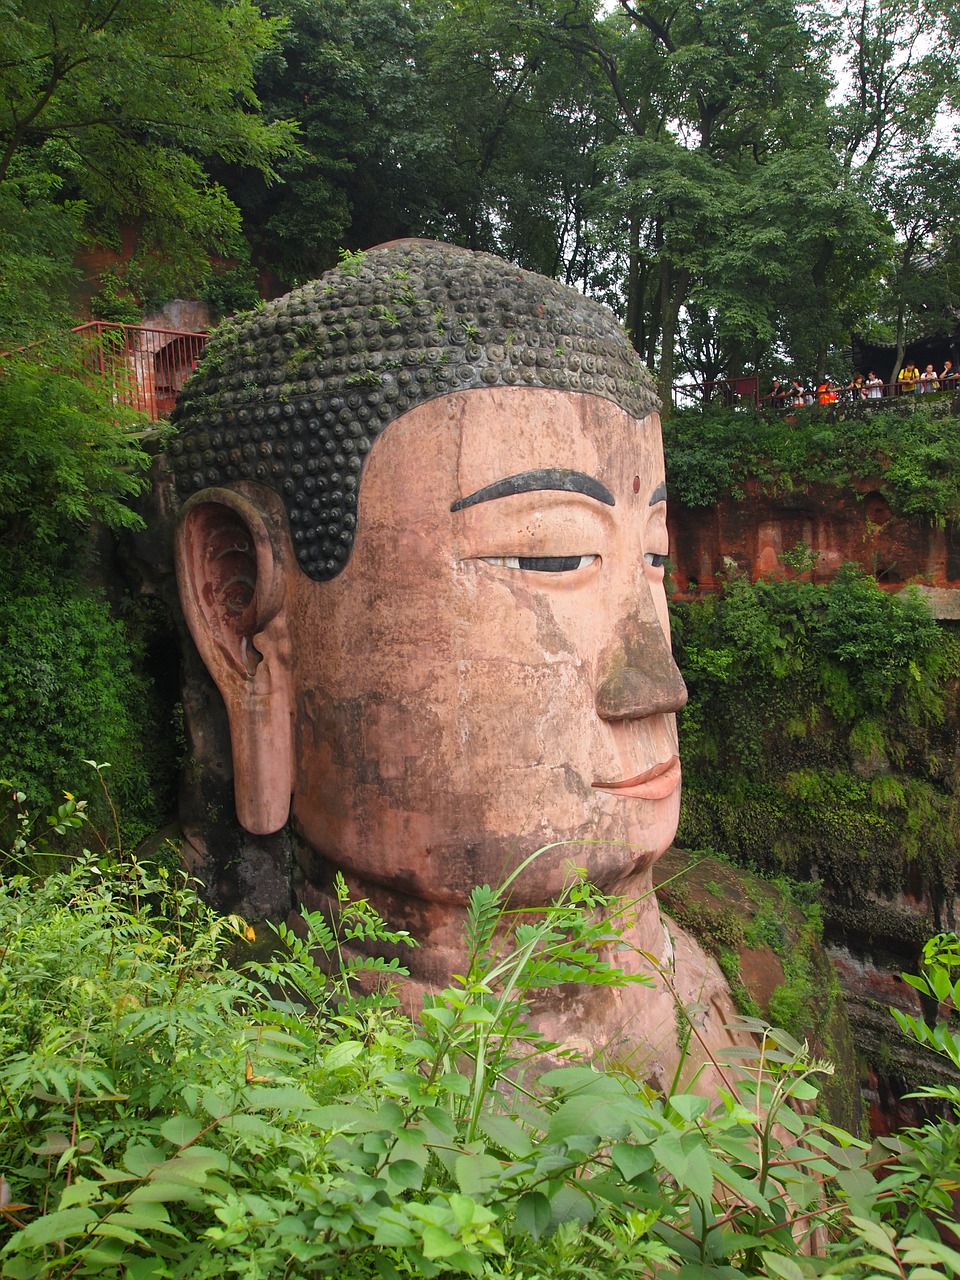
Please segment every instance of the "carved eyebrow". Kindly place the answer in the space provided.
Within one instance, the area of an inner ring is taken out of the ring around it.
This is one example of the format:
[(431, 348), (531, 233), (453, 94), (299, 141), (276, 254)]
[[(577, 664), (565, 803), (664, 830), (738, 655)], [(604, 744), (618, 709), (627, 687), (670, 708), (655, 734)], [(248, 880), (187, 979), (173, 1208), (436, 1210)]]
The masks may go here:
[(595, 478), (579, 471), (557, 468), (531, 470), (501, 479), (454, 502), (450, 508), (451, 512), (456, 512), (480, 503), (522, 493), (547, 490), (581, 493), (606, 505), (615, 506), (615, 499), (610, 490)]
[(649, 500), (649, 506), (653, 506), (659, 503), (667, 500), (667, 488), (665, 483), (660, 483), (653, 491)]

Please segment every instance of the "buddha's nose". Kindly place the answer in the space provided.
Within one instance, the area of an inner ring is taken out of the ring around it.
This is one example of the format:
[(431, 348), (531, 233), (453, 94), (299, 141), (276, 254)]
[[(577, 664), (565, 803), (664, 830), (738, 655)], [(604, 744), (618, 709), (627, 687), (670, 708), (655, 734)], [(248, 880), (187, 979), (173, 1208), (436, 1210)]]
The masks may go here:
[(684, 706), (688, 697), (686, 686), (671, 653), (669, 643), (658, 620), (647, 621), (634, 618), (624, 625), (621, 643), (610, 659), (596, 694), (596, 706), (599, 717), (606, 720), (647, 717), (655, 714), (675, 712)]

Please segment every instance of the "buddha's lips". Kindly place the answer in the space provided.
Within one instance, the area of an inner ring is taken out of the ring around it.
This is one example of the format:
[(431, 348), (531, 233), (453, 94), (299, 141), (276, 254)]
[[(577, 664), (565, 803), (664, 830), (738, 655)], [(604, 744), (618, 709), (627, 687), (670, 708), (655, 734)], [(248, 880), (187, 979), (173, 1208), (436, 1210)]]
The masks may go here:
[(667, 761), (655, 764), (641, 774), (629, 779), (615, 782), (593, 782), (593, 787), (624, 798), (663, 799), (672, 794), (680, 782), (681, 772), (679, 757), (674, 755)]

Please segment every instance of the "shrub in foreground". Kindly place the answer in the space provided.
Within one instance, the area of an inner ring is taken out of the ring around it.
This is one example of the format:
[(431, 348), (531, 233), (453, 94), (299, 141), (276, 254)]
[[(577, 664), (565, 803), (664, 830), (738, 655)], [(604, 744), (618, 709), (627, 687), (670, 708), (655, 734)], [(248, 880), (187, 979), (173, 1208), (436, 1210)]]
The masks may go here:
[[(758, 1050), (721, 1066), (726, 1083), (715, 1105), (689, 1092), (660, 1097), (626, 1077), (572, 1063), (536, 1076), (536, 1056), (550, 1047), (526, 1025), (526, 998), (532, 991), (566, 982), (622, 982), (609, 958), (622, 924), (621, 908), (578, 881), (553, 907), (505, 932), (505, 893), (477, 888), (468, 913), (472, 958), (468, 972), (426, 1003), (419, 1023), (404, 1018), (389, 995), (358, 996), (354, 980), (387, 982), (399, 964), (351, 957), (355, 940), (406, 941), (344, 891), (333, 923), (307, 913), (302, 937), (283, 928), (270, 963), (230, 967), (247, 931), (242, 921), (212, 912), (185, 878), (135, 862), (84, 856), (43, 880), (30, 872), (37, 841), (25, 816), (12, 855), (22, 869), (0, 883), (0, 1269), (5, 1277), (252, 1278), (322, 1275), (393, 1280), (403, 1276), (575, 1277), (908, 1276), (960, 1275), (960, 1256), (937, 1236), (952, 1229), (949, 1190), (960, 1168), (960, 1126), (946, 1120), (876, 1150), (808, 1114), (822, 1070), (791, 1037), (756, 1024)], [(941, 945), (923, 978), (942, 999), (960, 999), (948, 976), (959, 952)], [(68, 800), (55, 821), (61, 827), (84, 823), (83, 803)], [(936, 1045), (960, 1064), (960, 1042), (943, 1028)]]

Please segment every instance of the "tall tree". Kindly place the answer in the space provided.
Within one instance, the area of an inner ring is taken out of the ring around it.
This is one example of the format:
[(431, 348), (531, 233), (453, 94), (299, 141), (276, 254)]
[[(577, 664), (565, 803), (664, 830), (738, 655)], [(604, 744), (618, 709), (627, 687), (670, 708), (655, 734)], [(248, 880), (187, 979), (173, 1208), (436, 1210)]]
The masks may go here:
[(36, 326), (29, 301), (15, 298), (20, 272), (41, 291), (60, 286), (81, 237), (114, 239), (122, 222), (137, 226), (137, 248), (131, 279), (139, 272), (140, 285), (164, 292), (195, 283), (208, 270), (208, 254), (229, 248), (239, 234), (238, 212), (221, 187), (210, 180), (205, 166), (214, 156), (243, 161), (269, 172), (277, 157), (294, 146), (294, 128), (287, 122), (264, 123), (253, 88), (256, 63), (278, 38), (277, 22), (263, 18), (252, 0), (168, 0), (162, 5), (143, 0), (10, 0), (5, 6), (5, 50), (0, 62), (0, 235), (11, 247), (9, 259), (0, 249), (0, 314), (6, 342), (30, 337)]
[(927, 146), (920, 146), (903, 166), (880, 182), (878, 192), (896, 231), (889, 262), (882, 315), (892, 326), (897, 355), (891, 377), (897, 379), (910, 338), (932, 330), (952, 330), (960, 312), (960, 294), (954, 268), (960, 218), (960, 159)]
[(933, 0), (823, 0), (822, 18), (832, 52), (840, 67), (841, 94), (835, 110), (834, 138), (848, 174), (858, 170), (867, 179), (899, 162), (929, 140), (941, 110), (951, 102), (956, 106), (960, 79), (960, 51), (957, 46), (960, 21), (952, 6), (944, 6)]
[[(591, 46), (621, 109), (622, 139), (608, 153), (608, 199), (621, 213), (620, 242), (629, 245), (626, 308), (639, 350), (657, 369), (663, 399), (669, 402), (675, 375), (675, 352), (688, 301), (709, 316), (729, 298), (739, 318), (729, 326), (731, 335), (751, 313), (755, 334), (770, 328), (767, 320), (744, 304), (742, 286), (759, 273), (742, 261), (738, 279), (717, 274), (730, 267), (729, 245), (738, 235), (751, 194), (765, 167), (788, 148), (808, 145), (815, 122), (823, 118), (828, 84), (817, 62), (815, 45), (789, 0), (711, 0), (707, 3), (638, 3), (621, 0), (616, 14), (598, 16), (590, 32), (576, 37)], [(731, 352), (732, 363), (742, 363), (742, 343), (738, 337)]]

